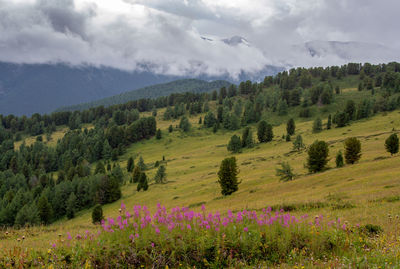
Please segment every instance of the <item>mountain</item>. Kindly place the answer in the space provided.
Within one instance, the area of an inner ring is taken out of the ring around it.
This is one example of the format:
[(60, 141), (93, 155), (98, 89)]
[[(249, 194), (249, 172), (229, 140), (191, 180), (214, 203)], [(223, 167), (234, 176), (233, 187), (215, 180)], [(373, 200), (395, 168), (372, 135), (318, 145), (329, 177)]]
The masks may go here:
[(130, 90), (141, 88), (152, 84), (168, 82), (177, 79), (178, 77), (159, 75), (149, 72), (128, 72), (106, 67), (81, 66), (77, 67), (64, 64), (24, 64), (0, 63), (0, 114), (30, 115), (34, 113), (48, 113), (62, 106), (66, 106), (84, 102), (87, 102), (111, 96)]
[(225, 81), (221, 80), (209, 82), (203, 80), (195, 79), (183, 79), (161, 84), (150, 86), (135, 90), (130, 91), (117, 95), (99, 100), (95, 101), (72, 106), (62, 107), (56, 111), (68, 111), (83, 110), (99, 106), (108, 106), (112, 105), (125, 103), (133, 100), (137, 100), (143, 98), (155, 98), (163, 96), (167, 96), (173, 93), (177, 93), (190, 92), (197, 93), (210, 92), (214, 90), (218, 90), (222, 87), (228, 87), (232, 83)]
[[(192, 74), (188, 73), (181, 76), (173, 76), (156, 74), (144, 66), (142, 71), (129, 72), (108, 67), (97, 67), (88, 65), (76, 66), (61, 63), (35, 64), (20, 64), (0, 62), (0, 114), (29, 115), (36, 113), (49, 113), (61, 107), (63, 107), (90, 102), (152, 85), (169, 82), (180, 79), (194, 78), (208, 81), (221, 80), (226, 80), (236, 83), (243, 80), (261, 80), (267, 75), (274, 75), (283, 69), (266, 66), (262, 71), (250, 73), (242, 71), (236, 81), (227, 73), (217, 76), (212, 76)], [(141, 92), (136, 95), (141, 97), (155, 97), (151, 95), (146, 95)], [(166, 93), (160, 95), (167, 95), (172, 92), (169, 89)]]

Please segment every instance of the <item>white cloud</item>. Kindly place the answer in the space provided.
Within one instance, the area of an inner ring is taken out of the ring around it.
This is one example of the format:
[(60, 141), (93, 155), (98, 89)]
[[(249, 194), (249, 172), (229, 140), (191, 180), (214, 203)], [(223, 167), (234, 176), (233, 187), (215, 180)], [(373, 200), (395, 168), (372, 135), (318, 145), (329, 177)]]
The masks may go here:
[[(395, 0), (374, 1), (370, 0), (361, 1), (341, 0), (337, 1), (321, 0), (256, 0), (252, 1), (238, 0), (115, 0), (22, 0), (12, 1), (0, 0), (0, 60), (4, 61), (36, 63), (62, 61), (74, 64), (86, 63), (109, 66), (128, 70), (141, 69), (144, 64), (157, 72), (176, 75), (201, 74), (217, 75), (227, 73), (236, 78), (241, 71), (254, 72), (261, 69), (266, 65), (279, 65), (283, 64), (302, 65), (337, 64), (346, 60), (337, 55), (325, 55), (325, 57), (311, 58), (302, 46), (295, 46), (311, 40), (322, 40), (355, 41), (377, 43), (394, 48), (400, 45), (400, 41), (397, 32), (397, 12), (400, 8), (400, 3)], [(220, 40), (234, 35), (244, 36), (252, 46), (241, 45), (231, 47)], [(213, 42), (202, 40), (201, 36), (211, 37)], [(384, 58), (375, 57), (370, 59), (375, 60)], [(365, 55), (365, 60), (371, 55)]]

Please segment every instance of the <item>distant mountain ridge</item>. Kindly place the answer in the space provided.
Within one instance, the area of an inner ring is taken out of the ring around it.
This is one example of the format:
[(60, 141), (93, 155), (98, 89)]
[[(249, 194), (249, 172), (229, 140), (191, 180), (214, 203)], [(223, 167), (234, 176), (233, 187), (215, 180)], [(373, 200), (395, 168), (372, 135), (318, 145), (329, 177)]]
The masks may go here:
[(284, 69), (273, 66), (266, 66), (261, 70), (251, 73), (243, 71), (239, 74), (238, 78), (234, 79), (227, 73), (215, 76), (188, 74), (180, 76), (163, 75), (152, 72), (150, 68), (143, 66), (143, 71), (135, 71), (131, 72), (108, 67), (97, 67), (88, 65), (74, 66), (62, 63), (34, 64), (20, 64), (0, 62), (0, 114), (6, 115), (13, 114), (18, 116), (25, 115), (29, 116), (34, 113), (38, 113), (42, 114), (49, 113), (61, 107), (65, 107), (94, 101), (120, 94), (124, 92), (134, 90), (148, 86), (183, 79), (194, 78), (208, 81), (223, 80), (237, 83), (244, 80), (253, 80), (260, 81), (267, 75), (274, 75)]
[(203, 80), (195, 79), (183, 79), (166, 83), (149, 86), (143, 88), (130, 91), (122, 93), (121, 94), (86, 103), (70, 106), (60, 108), (55, 111), (68, 111), (83, 110), (88, 109), (94, 107), (103, 106), (107, 107), (108, 106), (125, 103), (127, 102), (144, 98), (155, 98), (163, 96), (167, 96), (173, 93), (182, 93), (187, 92), (198, 93), (209, 92), (220, 89), (222, 87), (229, 87), (232, 83), (226, 81), (220, 80), (209, 82)]

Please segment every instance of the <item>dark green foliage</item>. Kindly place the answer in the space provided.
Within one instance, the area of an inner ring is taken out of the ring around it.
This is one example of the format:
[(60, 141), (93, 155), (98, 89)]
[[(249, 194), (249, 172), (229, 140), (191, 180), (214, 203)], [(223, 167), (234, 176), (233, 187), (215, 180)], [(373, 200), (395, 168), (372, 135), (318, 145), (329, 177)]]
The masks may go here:
[(397, 134), (393, 133), (395, 134), (391, 134), (385, 141), (385, 147), (387, 151), (393, 155), (397, 153), (398, 153), (399, 149), (399, 139), (397, 135)]
[(251, 127), (246, 127), (243, 132), (242, 139), (242, 148), (247, 147), (247, 148), (251, 148), (254, 147), (253, 133), (252, 132), (250, 128)]
[(96, 199), (98, 203), (103, 204), (111, 203), (121, 198), (121, 192), (119, 183), (117, 178), (112, 177), (110, 176), (104, 175), (100, 177), (96, 194), (97, 199)]
[(156, 139), (159, 140), (162, 138), (162, 134), (161, 129), (157, 129), (156, 134)]
[(327, 125), (327, 130), (331, 129), (332, 122), (332, 118), (330, 113), (328, 116)]
[(230, 195), (234, 192), (238, 190), (238, 186), (240, 183), (238, 180), (237, 176), (239, 172), (236, 162), (236, 158), (234, 157), (230, 157), (232, 158), (227, 158), (222, 161), (220, 167), (218, 174), (219, 179), (218, 181), (221, 187), (221, 191), (222, 195)]
[(202, 124), (202, 117), (199, 117), (199, 119), (198, 123), (201, 124)]
[(51, 220), (52, 216), (52, 208), (46, 196), (42, 195), (39, 199), (37, 203), (38, 214), (40, 219), (40, 222), (44, 224), (49, 224)]
[(69, 197), (66, 203), (66, 215), (68, 219), (71, 219), (75, 217), (75, 213), (77, 210), (77, 200), (75, 194), (72, 192)]
[(272, 141), (273, 135), (272, 130), (272, 126), (265, 121), (264, 120), (259, 122), (257, 130), (257, 136), (260, 143), (262, 143)]
[(295, 123), (293, 118), (290, 118), (287, 123), (286, 128), (288, 136), (289, 135), (294, 135), (295, 133)]
[(281, 168), (276, 168), (276, 174), (279, 178), (280, 176), (280, 181), (284, 181), (284, 182), (293, 180), (295, 176), (291, 167), (288, 162), (280, 162)]
[(187, 117), (183, 116), (180, 121), (179, 126), (180, 130), (181, 129), (185, 132), (186, 132), (190, 131), (191, 125)]
[(140, 155), (139, 160), (137, 164), (137, 167), (139, 167), (140, 171), (145, 171), (147, 168), (145, 164), (142, 156), (141, 157)]
[(288, 133), (285, 137), (286, 142), (290, 142), (291, 141), (291, 137)]
[(167, 177), (166, 173), (166, 169), (164, 165), (163, 165), (159, 166), (159, 167), (155, 176), (155, 181), (157, 184), (166, 183)]
[(353, 120), (355, 116), (356, 110), (355, 102), (352, 100), (348, 100), (346, 104), (345, 112), (347, 113), (348, 117), (349, 120)]
[(338, 127), (342, 127), (346, 126), (349, 121), (349, 117), (347, 113), (345, 112), (340, 112), (336, 114), (334, 119), (335, 119), (336, 126)]
[(127, 172), (130, 172), (128, 173), (132, 172), (135, 165), (134, 164), (134, 159), (131, 157), (129, 157), (127, 164)]
[(18, 212), (15, 218), (15, 224), (21, 226), (23, 226), (27, 224), (31, 224), (34, 225), (39, 224), (40, 220), (36, 206), (33, 202), (32, 204), (27, 204), (22, 207)]
[(301, 135), (297, 135), (295, 140), (293, 142), (293, 149), (297, 151), (299, 151), (305, 148), (305, 146), (303, 142), (303, 139)]
[(213, 127), (215, 124), (217, 120), (215, 117), (214, 113), (210, 111), (209, 111), (204, 118), (204, 125), (208, 128)]
[(339, 168), (344, 166), (344, 161), (343, 156), (341, 151), (339, 151), (336, 156), (336, 161), (335, 159), (336, 167)]
[(230, 140), (227, 147), (228, 151), (230, 151), (234, 153), (238, 153), (241, 152), (242, 147), (242, 143), (240, 137), (236, 135), (233, 135)]
[(134, 183), (138, 183), (140, 179), (141, 171), (140, 167), (138, 165), (136, 166), (135, 167), (133, 171), (132, 178), (132, 182)]
[(345, 145), (345, 160), (347, 164), (353, 164), (358, 161), (361, 157), (361, 143), (357, 138), (353, 137), (349, 138), (347, 138), (344, 143)]
[(288, 106), (286, 100), (281, 99), (281, 101), (280, 99), (277, 105), (277, 109), (278, 115), (282, 116), (287, 114), (288, 112)]
[(144, 190), (142, 191), (147, 191), (148, 189), (148, 183), (147, 174), (146, 176), (145, 172), (141, 172), (139, 180), (137, 187), (137, 191)]
[(361, 228), (364, 232), (370, 236), (375, 236), (383, 232), (383, 229), (378, 225), (371, 224), (367, 224)]
[(92, 213), (92, 223), (94, 224), (98, 224), (104, 219), (102, 207), (100, 204), (98, 204), (93, 208)]
[(173, 131), (173, 127), (171, 124), (168, 129), (169, 133), (172, 133)]
[(312, 128), (313, 133), (317, 133), (322, 131), (322, 121), (319, 117), (315, 119), (313, 123), (313, 130)]
[(308, 118), (312, 116), (310, 108), (306, 107), (306, 108), (301, 109), (299, 113), (299, 117), (304, 118)]
[(319, 141), (317, 140), (309, 147), (308, 152), (307, 166), (310, 172), (313, 173), (321, 171), (324, 169), (328, 161), (329, 150), (328, 145), (325, 141)]

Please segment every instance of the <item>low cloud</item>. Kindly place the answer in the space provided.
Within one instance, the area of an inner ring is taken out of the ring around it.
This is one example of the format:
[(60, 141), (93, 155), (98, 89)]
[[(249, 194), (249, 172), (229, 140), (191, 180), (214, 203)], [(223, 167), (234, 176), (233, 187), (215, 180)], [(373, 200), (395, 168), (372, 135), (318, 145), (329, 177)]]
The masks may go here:
[[(357, 51), (355, 60), (376, 62), (388, 60), (396, 57), (396, 49), (400, 44), (396, 24), (400, 3), (395, 0), (374, 1), (370, 0), (361, 1), (341, 0), (337, 1), (319, 0), (282, 1), (274, 0), (237, 1), (219, 0), (74, 0), (45, 0), (27, 1), (21, 0), (13, 2), (0, 0), (0, 60), (21, 63), (65, 62), (74, 65), (89, 64), (99, 66), (107, 66), (127, 70), (150, 69), (157, 73), (176, 75), (215, 75), (228, 74), (235, 78), (243, 71), (257, 72), (267, 65), (299, 66), (340, 64), (346, 62), (351, 55), (342, 50)], [(312, 58), (309, 49), (304, 43), (313, 40), (358, 41), (351, 44), (311, 43), (320, 53)], [(233, 36), (243, 36), (250, 44), (228, 45), (221, 40)]]

